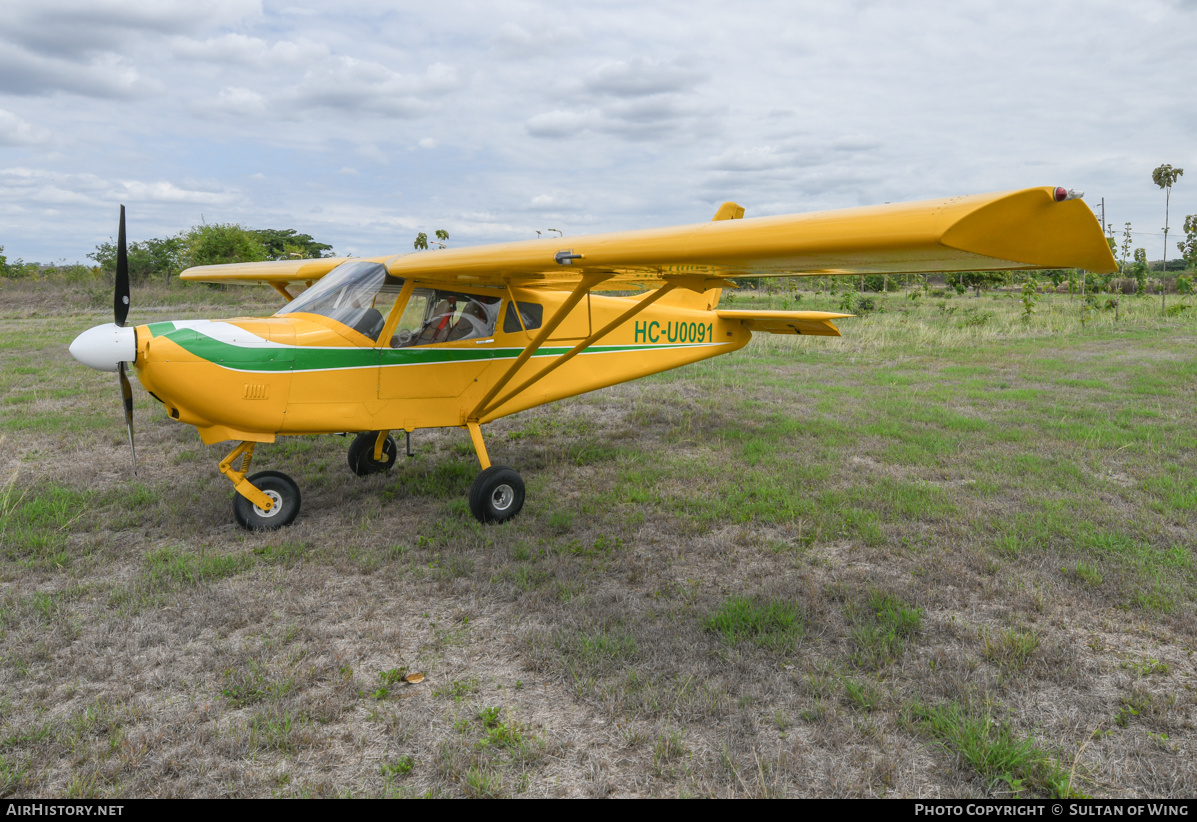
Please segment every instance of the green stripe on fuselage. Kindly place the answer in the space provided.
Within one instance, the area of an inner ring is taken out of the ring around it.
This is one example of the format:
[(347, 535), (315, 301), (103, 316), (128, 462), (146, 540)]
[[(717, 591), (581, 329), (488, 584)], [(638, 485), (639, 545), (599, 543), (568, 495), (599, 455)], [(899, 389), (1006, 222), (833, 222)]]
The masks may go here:
[[(278, 346), (262, 347), (245, 347), (212, 339), (194, 329), (184, 328), (161, 334), (196, 356), (225, 368), (260, 372), (335, 370), (353, 368), (382, 367), (515, 359), (524, 348), (434, 348), (430, 347), (395, 349), (383, 348)], [(644, 344), (616, 346), (595, 346), (582, 353), (607, 353), (699, 347), (704, 344)], [(536, 357), (559, 356), (573, 349), (569, 347), (543, 347), (536, 352)], [(167, 326), (171, 323), (158, 323), (153, 326)]]

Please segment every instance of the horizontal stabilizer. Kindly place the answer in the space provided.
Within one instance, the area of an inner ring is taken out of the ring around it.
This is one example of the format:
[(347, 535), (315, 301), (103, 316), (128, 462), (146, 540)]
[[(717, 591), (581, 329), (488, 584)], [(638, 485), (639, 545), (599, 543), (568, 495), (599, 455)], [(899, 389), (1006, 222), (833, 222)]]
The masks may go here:
[(740, 320), (749, 331), (779, 334), (795, 334), (825, 336), (840, 336), (840, 330), (830, 321), (855, 316), (850, 314), (816, 311), (772, 311), (726, 310), (720, 309), (715, 312), (720, 319), (731, 320)]

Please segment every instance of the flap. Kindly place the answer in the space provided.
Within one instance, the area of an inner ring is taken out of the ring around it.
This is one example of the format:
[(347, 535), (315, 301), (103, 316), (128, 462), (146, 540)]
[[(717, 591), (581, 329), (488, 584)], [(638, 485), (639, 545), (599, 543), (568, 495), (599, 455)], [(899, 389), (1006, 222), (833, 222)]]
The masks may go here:
[(855, 316), (850, 314), (816, 311), (762, 311), (717, 309), (715, 313), (720, 319), (739, 320), (751, 331), (778, 334), (796, 334), (826, 336), (841, 336), (840, 331), (830, 320)]

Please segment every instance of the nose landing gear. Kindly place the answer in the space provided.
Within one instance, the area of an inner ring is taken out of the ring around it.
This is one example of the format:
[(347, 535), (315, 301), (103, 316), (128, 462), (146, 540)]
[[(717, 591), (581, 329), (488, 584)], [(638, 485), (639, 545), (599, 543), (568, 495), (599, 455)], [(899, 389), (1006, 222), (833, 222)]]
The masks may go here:
[(256, 531), (274, 530), (290, 524), (296, 517), (300, 509), (301, 499), (298, 485), (287, 475), (276, 471), (263, 471), (253, 475), (248, 479), (264, 494), (271, 499), (272, 505), (269, 510), (264, 510), (253, 503), (239, 493), (234, 496), (234, 516), (238, 524), (247, 530)]
[[(236, 494), (233, 501), (234, 517), (238, 524), (247, 530), (260, 531), (274, 530), (290, 524), (297, 517), (301, 504), (301, 497), (298, 485), (288, 475), (275, 471), (263, 471), (246, 478), (256, 442), (242, 442), (220, 463), (219, 470), (234, 483)], [(239, 457), (241, 461), (239, 469), (232, 466)]]

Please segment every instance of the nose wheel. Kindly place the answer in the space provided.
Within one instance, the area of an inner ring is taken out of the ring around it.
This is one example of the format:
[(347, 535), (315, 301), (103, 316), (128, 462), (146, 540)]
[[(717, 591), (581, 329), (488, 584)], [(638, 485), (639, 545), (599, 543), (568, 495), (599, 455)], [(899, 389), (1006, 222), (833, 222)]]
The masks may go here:
[(249, 477), (248, 481), (271, 501), (271, 506), (267, 509), (259, 506), (240, 493), (235, 494), (233, 504), (234, 516), (239, 526), (252, 531), (266, 531), (281, 528), (293, 522), (299, 511), (301, 503), (299, 486), (286, 474), (275, 471), (262, 471)]
[(301, 499), (298, 485), (288, 475), (275, 471), (265, 471), (247, 476), (256, 443), (247, 441), (239, 444), (219, 465), (220, 472), (233, 482), (236, 491), (233, 504), (234, 518), (241, 527), (253, 531), (275, 530), (293, 522), (299, 512)]

